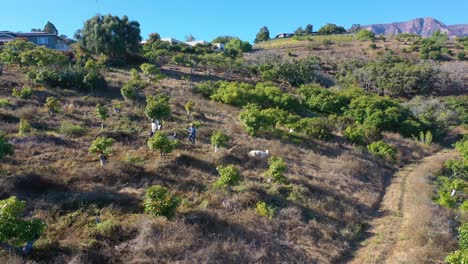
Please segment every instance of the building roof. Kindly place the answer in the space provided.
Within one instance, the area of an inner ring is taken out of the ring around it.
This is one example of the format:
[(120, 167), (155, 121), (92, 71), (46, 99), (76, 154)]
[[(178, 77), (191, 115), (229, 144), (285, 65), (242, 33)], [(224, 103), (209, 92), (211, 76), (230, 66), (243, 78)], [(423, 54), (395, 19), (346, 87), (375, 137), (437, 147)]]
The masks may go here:
[(25, 33), (21, 32), (1, 31), (0, 30), (0, 35), (5, 35), (13, 37), (27, 37), (46, 36), (51, 36), (59, 38), (65, 41), (67, 40), (58, 35), (54, 33), (44, 32), (29, 32)]

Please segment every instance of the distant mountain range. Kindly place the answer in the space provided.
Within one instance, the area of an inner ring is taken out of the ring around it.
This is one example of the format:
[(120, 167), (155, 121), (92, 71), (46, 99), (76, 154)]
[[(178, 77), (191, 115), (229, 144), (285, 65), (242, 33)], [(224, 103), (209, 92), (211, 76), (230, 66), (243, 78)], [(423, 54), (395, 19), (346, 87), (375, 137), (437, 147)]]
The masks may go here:
[(464, 36), (468, 36), (468, 24), (452, 25), (446, 25), (440, 21), (433, 18), (418, 18), (405, 22), (398, 22), (386, 24), (376, 24), (361, 26), (364, 28), (372, 31), (376, 34), (391, 35), (395, 35), (401, 33), (411, 33), (420, 35), (424, 37), (428, 37), (438, 30), (439, 30), (443, 33), (447, 33), (450, 38), (456, 36), (460, 37)]

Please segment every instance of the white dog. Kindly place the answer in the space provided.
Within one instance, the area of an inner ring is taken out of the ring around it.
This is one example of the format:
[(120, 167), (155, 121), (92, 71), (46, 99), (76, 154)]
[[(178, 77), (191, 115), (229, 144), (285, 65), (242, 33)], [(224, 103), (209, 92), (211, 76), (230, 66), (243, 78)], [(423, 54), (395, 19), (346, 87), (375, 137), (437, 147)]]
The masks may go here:
[(263, 150), (251, 150), (248, 155), (251, 157), (255, 157), (266, 158), (269, 156), (269, 150), (261, 151)]

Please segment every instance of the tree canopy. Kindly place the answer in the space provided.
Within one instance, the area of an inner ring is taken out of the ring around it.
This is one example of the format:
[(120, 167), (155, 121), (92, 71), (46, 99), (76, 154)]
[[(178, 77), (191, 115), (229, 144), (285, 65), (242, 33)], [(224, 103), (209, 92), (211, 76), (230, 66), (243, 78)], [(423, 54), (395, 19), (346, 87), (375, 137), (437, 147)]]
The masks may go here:
[(52, 33), (56, 35), (58, 35), (58, 31), (54, 24), (52, 22), (48, 21), (44, 27), (43, 32)]
[(140, 24), (136, 21), (130, 21), (128, 17), (124, 16), (121, 18), (109, 14), (104, 16), (100, 15), (97, 15), (85, 22), (83, 29), (79, 30), (75, 36), (78, 40), (79, 45), (88, 50), (97, 54), (101, 53), (113, 58), (124, 58), (127, 52), (136, 52), (139, 50), (141, 38), (140, 33)]
[(268, 27), (264, 26), (261, 28), (260, 28), (259, 32), (258, 32), (254, 41), (255, 44), (259, 43), (263, 41), (266, 41), (270, 39), (270, 33)]
[(338, 34), (345, 33), (346, 31), (344, 27), (338, 26), (336, 24), (332, 24), (330, 23), (326, 25), (319, 29), (318, 34), (321, 35), (325, 35)]

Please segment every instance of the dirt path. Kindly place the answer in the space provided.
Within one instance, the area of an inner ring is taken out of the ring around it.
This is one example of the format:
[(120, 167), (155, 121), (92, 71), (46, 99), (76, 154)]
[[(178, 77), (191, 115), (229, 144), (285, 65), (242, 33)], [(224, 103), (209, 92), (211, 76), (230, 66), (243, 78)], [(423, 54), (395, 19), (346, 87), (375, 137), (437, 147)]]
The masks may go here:
[(451, 237), (447, 219), (445, 215), (440, 215), (437, 208), (432, 201), (433, 187), (428, 183), (427, 178), (442, 167), (444, 161), (455, 156), (457, 152), (449, 150), (443, 150), (418, 162), (404, 167), (395, 174), (390, 185), (388, 186), (378, 213), (378, 217), (371, 221), (370, 236), (361, 243), (361, 247), (356, 252), (350, 263), (356, 264), (369, 263), (439, 263), (444, 257), (449, 249)]

